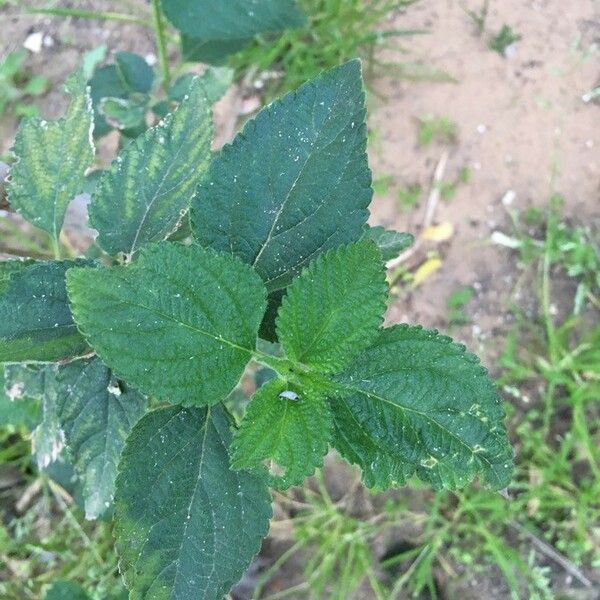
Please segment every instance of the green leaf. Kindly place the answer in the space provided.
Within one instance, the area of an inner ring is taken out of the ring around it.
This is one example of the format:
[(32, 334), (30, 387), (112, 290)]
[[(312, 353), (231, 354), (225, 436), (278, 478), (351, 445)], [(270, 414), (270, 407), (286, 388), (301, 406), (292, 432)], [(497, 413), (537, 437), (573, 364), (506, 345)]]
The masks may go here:
[(94, 156), (94, 149), (92, 141), (92, 113), (90, 97), (82, 82), (75, 77), (70, 80), (67, 89), (72, 96), (71, 103), (64, 118), (50, 122), (35, 118), (22, 120), (18, 130), (12, 150), (19, 160), (12, 168), (8, 196), (10, 205), (32, 224), (48, 232), (57, 244), (68, 204), (80, 192), (86, 169), (91, 166)]
[(210, 158), (210, 148), (212, 133), (212, 119), (201, 80), (197, 79), (191, 83), (187, 98), (183, 100), (176, 112), (127, 146), (100, 180), (90, 206), (90, 224), (99, 232), (97, 243), (107, 252), (112, 255), (122, 252), (132, 256), (144, 244), (165, 239), (176, 227), (183, 213), (187, 210), (196, 186), (204, 175)]
[(82, 587), (74, 583), (66, 581), (60, 581), (54, 583), (45, 596), (45, 600), (90, 600), (90, 597)]
[(115, 65), (121, 81), (128, 91), (146, 94), (150, 92), (152, 88), (154, 80), (154, 71), (148, 64), (143, 57), (133, 53), (121, 51), (115, 54)]
[(399, 232), (392, 230), (387, 230), (381, 226), (370, 227), (366, 225), (363, 235), (363, 239), (369, 239), (374, 241), (377, 245), (382, 255), (383, 260), (387, 261), (396, 258), (402, 252), (414, 244), (414, 237), (411, 233)]
[(115, 533), (121, 568), (130, 591), (131, 600), (168, 598), (172, 600), (221, 600), (230, 587), (237, 582), (260, 547), (261, 541), (268, 531), (271, 508), (266, 476), (263, 472), (232, 471), (229, 467), (230, 424), (221, 406), (208, 409), (169, 407), (150, 412), (136, 425), (126, 443), (117, 480)]
[[(199, 76), (205, 91), (208, 102), (212, 105), (222, 97), (233, 82), (234, 70), (226, 67), (209, 67)], [(176, 102), (181, 102), (188, 91), (191, 81), (197, 76), (192, 73), (187, 73), (176, 80), (168, 91), (168, 95), (170, 99)]]
[(192, 222), (195, 235), (202, 245), (233, 253), (254, 267), (266, 283), (270, 292), (287, 286), (295, 275), (322, 251), (360, 239), (368, 214), (367, 207), (372, 197), (371, 176), (367, 160), (364, 97), (359, 61), (355, 60), (326, 72), (263, 110), (214, 160), (192, 203)]
[(322, 372), (338, 372), (349, 363), (377, 337), (386, 307), (388, 286), (380, 252), (372, 241), (363, 241), (329, 251), (312, 262), (290, 285), (284, 298), (277, 319), (277, 334), (288, 358)]
[(512, 453), (503, 423), (504, 413), (501, 400), (492, 380), (474, 355), (465, 352), (465, 348), (433, 330), (399, 325), (382, 331), (374, 344), (360, 355), (352, 366), (336, 378), (345, 398), (331, 401), (334, 420), (334, 445), (346, 459), (362, 468), (364, 481), (370, 487), (385, 488), (402, 484), (414, 473), (437, 488), (454, 488), (465, 485), (477, 474), (492, 488), (504, 488), (509, 482), (512, 469)]
[(133, 426), (145, 413), (147, 405), (145, 398), (134, 390), (130, 390), (114, 379), (110, 370), (97, 358), (75, 361), (58, 368), (56, 398), (57, 418), (63, 432), (68, 453), (82, 481), (86, 518), (94, 519), (105, 513), (112, 503), (118, 462), (126, 438)]
[(86, 342), (77, 330), (69, 308), (65, 282), (65, 272), (73, 266), (91, 265), (90, 261), (76, 260), (77, 261), (45, 262), (32, 264), (23, 269), (19, 265), (18, 270), (10, 275), (10, 279), (5, 279), (0, 274), (0, 358), (0, 362), (56, 361), (82, 355), (89, 350)]
[(8, 260), (6, 261), (0, 261), (0, 294), (4, 293), (8, 288), (10, 283), (11, 275), (24, 270), (36, 261), (30, 260)]
[(162, 7), (166, 16), (177, 29), (186, 34), (205, 40), (238, 40), (242, 38), (250, 38), (260, 32), (277, 32), (285, 29), (303, 26), (307, 19), (296, 6), (295, 0), (254, 0), (250, 3), (246, 0), (228, 0), (227, 4), (219, 0), (204, 0), (200, 3), (196, 0), (162, 0)]
[(112, 129), (106, 121), (100, 111), (100, 104), (102, 99), (107, 97), (116, 98), (127, 98), (129, 94), (119, 75), (115, 65), (107, 65), (96, 70), (93, 76), (89, 81), (90, 92), (93, 105), (94, 115), (94, 137), (98, 138), (107, 134)]
[(327, 451), (331, 432), (331, 414), (325, 398), (311, 390), (291, 386), (284, 381), (277, 379), (267, 383), (257, 391), (251, 400), (232, 445), (232, 467), (237, 470), (258, 466), (264, 459), (272, 459), (275, 463), (272, 467), (271, 485), (282, 489), (301, 483), (305, 477), (313, 474), (316, 467), (320, 466)]
[(256, 274), (234, 257), (198, 247), (165, 242), (144, 248), (136, 262), (127, 267), (115, 267), (97, 270), (75, 269), (68, 272), (68, 288), (76, 321), (102, 359), (120, 377), (148, 395), (186, 405), (209, 405), (223, 400), (237, 383), (255, 347), (258, 328), (266, 305), (264, 286)]
[(98, 109), (108, 124), (118, 130), (125, 130), (139, 128), (145, 131), (146, 125), (145, 121), (147, 106), (145, 97), (139, 98), (116, 98), (108, 97), (101, 100)]
[(181, 34), (181, 50), (184, 61), (193, 62), (200, 62), (218, 66), (225, 64), (229, 56), (238, 52), (247, 46), (253, 38), (213, 40), (199, 39), (185, 34)]

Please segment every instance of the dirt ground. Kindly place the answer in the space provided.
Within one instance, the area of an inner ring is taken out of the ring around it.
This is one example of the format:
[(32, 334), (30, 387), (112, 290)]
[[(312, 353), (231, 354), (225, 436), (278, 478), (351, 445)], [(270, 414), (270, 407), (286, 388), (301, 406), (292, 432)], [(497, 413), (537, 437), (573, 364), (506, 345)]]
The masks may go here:
[[(381, 57), (403, 61), (419, 59), (450, 76), (455, 83), (435, 81), (410, 82), (390, 76), (371, 81), (369, 125), (372, 131), (371, 162), (375, 178), (389, 178), (388, 189), (376, 195), (372, 208), (371, 222), (420, 235), (433, 174), (442, 156), (448, 158), (442, 180), (454, 181), (463, 167), (469, 169), (469, 181), (459, 184), (452, 201), (440, 200), (433, 216), (433, 224), (452, 224), (453, 234), (442, 243), (426, 242), (404, 265), (415, 269), (432, 252), (438, 252), (442, 266), (415, 289), (402, 292), (389, 308), (388, 322), (415, 322), (448, 330), (447, 296), (459, 288), (470, 285), (476, 293), (464, 310), (473, 322), (452, 331), (474, 351), (482, 353), (492, 372), (510, 326), (507, 308), (519, 275), (508, 249), (491, 243), (490, 237), (495, 230), (511, 234), (508, 210), (545, 206), (554, 191), (565, 197), (565, 215), (576, 222), (600, 224), (600, 106), (581, 97), (599, 84), (600, 3), (596, 0), (491, 0), (485, 32), (481, 37), (463, 7), (478, 10), (483, 0), (422, 0), (402, 15), (396, 16), (389, 27), (427, 29), (430, 34), (404, 40), (408, 55), (386, 52)], [(134, 25), (18, 16), (16, 7), (0, 9), (0, 54), (20, 47), (31, 32), (43, 31), (47, 45), (29, 60), (34, 72), (44, 72), (56, 85), (39, 103), (45, 117), (59, 116), (64, 106), (60, 83), (79, 61), (83, 52), (105, 42), (110, 50), (131, 50), (146, 56), (154, 51), (151, 34)], [(425, 148), (418, 146), (418, 119), (427, 114), (455, 121), (459, 135), (452, 145), (433, 144)], [(240, 89), (231, 91), (217, 109), (221, 143), (231, 137), (242, 102)], [(504, 57), (488, 48), (487, 41), (506, 23), (523, 38)], [(418, 207), (407, 211), (398, 208), (397, 188), (418, 183), (424, 188)], [(128, 3), (144, 11), (142, 0), (124, 2), (88, 1), (61, 3), (83, 8), (128, 10)], [(15, 124), (5, 120), (0, 125), (0, 154), (6, 152), (11, 144)], [(486, 597), (504, 597), (490, 592)]]

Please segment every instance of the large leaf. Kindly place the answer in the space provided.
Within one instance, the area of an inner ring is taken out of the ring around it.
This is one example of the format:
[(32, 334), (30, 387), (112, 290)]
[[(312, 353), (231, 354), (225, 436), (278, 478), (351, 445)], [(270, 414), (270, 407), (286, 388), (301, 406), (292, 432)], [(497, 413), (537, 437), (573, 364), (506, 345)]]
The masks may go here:
[(117, 549), (121, 559), (121, 566), (132, 600), (168, 598), (172, 600), (221, 600), (230, 587), (239, 579), (255, 554), (268, 530), (271, 508), (266, 476), (262, 472), (232, 471), (229, 467), (230, 424), (221, 406), (208, 409), (170, 407), (150, 412), (134, 427), (123, 452), (115, 497)]
[(209, 106), (201, 80), (197, 78), (192, 81), (188, 92), (177, 110), (126, 147), (99, 182), (90, 205), (90, 224), (99, 232), (97, 243), (109, 254), (125, 253), (130, 256), (137, 252), (143, 244), (164, 239), (174, 230), (188, 206), (195, 189), (205, 172), (209, 162), (212, 133), (212, 122)]
[(182, 56), (185, 61), (206, 63), (213, 65), (224, 65), (229, 56), (241, 50), (251, 42), (252, 38), (213, 40), (199, 39), (182, 33), (181, 38), (181, 48)]
[(364, 241), (332, 250), (313, 261), (289, 287), (278, 314), (277, 323), (278, 336), (288, 358), (324, 372), (337, 372), (343, 368), (374, 340), (383, 321), (388, 288), (381, 255), (373, 241)]
[(285, 287), (302, 268), (323, 251), (360, 238), (368, 215), (367, 207), (372, 197), (371, 176), (367, 161), (364, 98), (359, 61), (352, 61), (327, 72), (266, 108), (236, 137), (232, 145), (226, 146), (213, 162), (192, 203), (193, 231), (201, 244), (234, 253), (257, 270), (271, 291)]
[(74, 583), (67, 581), (58, 581), (52, 584), (45, 597), (44, 600), (90, 600), (90, 597), (82, 587)]
[(275, 32), (290, 28), (302, 26), (306, 20), (304, 16), (298, 9), (294, 0), (229, 0), (225, 2), (218, 0), (162, 0), (162, 7), (167, 17), (177, 29), (196, 38), (207, 40), (238, 40), (242, 38), (250, 38), (260, 32)]
[(81, 189), (86, 171), (93, 161), (94, 151), (92, 140), (93, 121), (90, 95), (78, 77), (73, 77), (66, 88), (73, 97), (65, 117), (57, 121), (46, 121), (36, 118), (22, 120), (12, 150), (19, 160), (11, 170), (11, 180), (8, 190), (9, 204), (32, 224), (48, 232), (57, 244), (68, 204)]
[(382, 488), (399, 485), (414, 473), (437, 488), (464, 486), (478, 473), (484, 482), (495, 488), (502, 488), (508, 484), (512, 468), (512, 454), (503, 423), (504, 413), (501, 400), (492, 381), (475, 356), (465, 352), (465, 348), (435, 331), (400, 325), (382, 331), (375, 343), (358, 357), (354, 364), (336, 378), (346, 397), (332, 401), (334, 420), (334, 445), (346, 459), (362, 468), (364, 481), (368, 486)]
[(86, 518), (93, 519), (105, 513), (112, 503), (118, 462), (127, 435), (146, 410), (146, 399), (136, 391), (128, 389), (113, 378), (109, 369), (97, 358), (88, 360), (75, 361), (59, 368), (57, 376), (56, 402), (57, 418), (64, 435), (65, 445), (83, 484)]
[(148, 395), (186, 405), (207, 405), (222, 401), (236, 384), (255, 347), (258, 328), (266, 305), (264, 286), (257, 275), (247, 266), (234, 257), (198, 247), (165, 242), (144, 248), (137, 261), (127, 267), (116, 267), (97, 270), (75, 269), (68, 273), (69, 293), (77, 322), (101, 358), (120, 377)]
[(290, 386), (284, 381), (277, 379), (267, 383), (253, 396), (232, 444), (232, 466), (237, 469), (247, 468), (256, 466), (266, 459), (273, 459), (271, 484), (283, 489), (301, 483), (305, 477), (311, 475), (317, 466), (320, 466), (327, 451), (331, 432), (331, 415), (326, 402), (322, 396), (312, 390)]
[(88, 261), (72, 261), (42, 262), (22, 267), (23, 263), (14, 263), (19, 266), (10, 275), (0, 276), (0, 362), (41, 361), (55, 361), (81, 355), (87, 351), (88, 347), (73, 321), (68, 302), (65, 283), (65, 273), (70, 267), (90, 264)]

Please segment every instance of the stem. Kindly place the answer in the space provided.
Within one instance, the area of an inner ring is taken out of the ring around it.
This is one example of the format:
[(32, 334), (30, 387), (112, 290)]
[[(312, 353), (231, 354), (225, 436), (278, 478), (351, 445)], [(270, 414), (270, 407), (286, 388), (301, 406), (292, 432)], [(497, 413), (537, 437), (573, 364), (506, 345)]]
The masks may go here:
[(51, 236), (52, 248), (56, 261), (61, 259), (61, 252), (60, 243), (58, 239), (58, 238), (53, 235)]
[(163, 76), (163, 86), (166, 92), (170, 86), (170, 75), (167, 48), (166, 34), (160, 6), (160, 0), (152, 0), (153, 26), (155, 31), (156, 37), (157, 48), (159, 56), (159, 60)]
[(153, 27), (152, 23), (136, 16), (127, 14), (107, 11), (95, 11), (79, 9), (63, 8), (33, 8), (26, 11), (30, 14), (35, 14), (70, 17), (126, 22), (130, 22), (151, 28)]

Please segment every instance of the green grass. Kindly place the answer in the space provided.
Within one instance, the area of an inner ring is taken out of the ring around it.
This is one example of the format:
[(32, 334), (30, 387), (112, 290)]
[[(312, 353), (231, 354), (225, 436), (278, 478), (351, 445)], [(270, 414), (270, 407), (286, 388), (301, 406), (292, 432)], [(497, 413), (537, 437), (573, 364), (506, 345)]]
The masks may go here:
[(434, 143), (447, 144), (452, 144), (456, 142), (458, 137), (458, 131), (457, 126), (449, 117), (443, 116), (438, 117), (431, 115), (425, 115), (419, 119), (418, 136), (418, 141), (421, 146), (425, 147)]
[[(273, 78), (265, 79), (265, 94), (268, 99), (294, 89), (323, 70), (358, 56), (367, 60), (367, 69), (373, 70), (383, 66), (374, 55), (376, 49), (391, 48), (402, 52), (404, 48), (399, 41), (425, 32), (421, 30), (391, 29), (387, 21), (389, 17), (413, 4), (416, 0), (299, 0), (299, 4), (309, 17), (309, 23), (305, 28), (285, 32), (279, 36), (259, 36), (249, 47), (232, 58), (232, 65), (242, 74), (274, 74)], [(415, 75), (419, 75), (418, 69), (413, 69)], [(427, 75), (425, 69), (422, 74)]]

